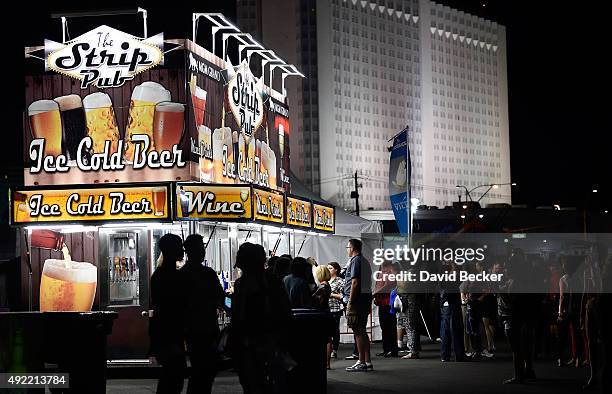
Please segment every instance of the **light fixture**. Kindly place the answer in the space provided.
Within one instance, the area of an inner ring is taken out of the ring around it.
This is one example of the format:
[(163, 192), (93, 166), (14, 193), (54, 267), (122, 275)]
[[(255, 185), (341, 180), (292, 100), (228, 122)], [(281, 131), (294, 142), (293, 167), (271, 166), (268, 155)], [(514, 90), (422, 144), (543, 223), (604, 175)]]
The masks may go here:
[(484, 214), (480, 214), (477, 216), (481, 219), (485, 218), (484, 217)]
[(463, 205), (462, 206), (463, 209), (467, 209), (468, 206), (465, 204)]
[(461, 218), (464, 219), (467, 217), (465, 215), (461, 215)]

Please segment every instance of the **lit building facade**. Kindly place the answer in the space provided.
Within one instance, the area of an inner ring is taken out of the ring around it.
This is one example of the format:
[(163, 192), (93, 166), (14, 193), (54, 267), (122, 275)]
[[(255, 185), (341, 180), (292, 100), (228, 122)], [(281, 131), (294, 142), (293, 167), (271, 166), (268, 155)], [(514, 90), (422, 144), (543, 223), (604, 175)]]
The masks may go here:
[[(424, 204), (442, 207), (451, 204), (461, 192), (455, 185), (463, 185), (470, 189), (482, 185), (510, 182), (505, 28), (499, 24), (426, 0), (355, 1), (351, 0), (312, 0), (276, 1), (238, 0), (238, 24), (246, 26), (261, 18), (259, 37), (299, 67), (307, 77), (288, 89), (291, 108), (299, 107), (292, 133), (292, 171), (323, 198), (341, 207), (355, 209), (350, 193), (354, 188), (354, 172), (358, 173), (360, 209), (389, 209), (388, 182), (390, 138), (408, 125), (412, 167), (412, 193)], [(510, 185), (489, 191), (481, 203), (510, 202)], [(280, 3), (293, 9), (293, 30), (286, 22), (274, 23), (281, 15), (279, 8)], [(475, 189), (471, 196), (477, 200), (487, 187)]]

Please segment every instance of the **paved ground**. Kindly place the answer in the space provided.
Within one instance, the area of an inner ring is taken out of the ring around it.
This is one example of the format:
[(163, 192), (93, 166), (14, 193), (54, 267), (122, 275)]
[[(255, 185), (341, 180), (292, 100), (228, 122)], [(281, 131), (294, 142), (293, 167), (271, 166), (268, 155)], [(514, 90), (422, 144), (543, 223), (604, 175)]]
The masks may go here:
[[(342, 358), (350, 352), (350, 345), (341, 345), (340, 354), (341, 358), (332, 364), (332, 369), (328, 374), (328, 394), (378, 393), (382, 394), (403, 393), (433, 394), (444, 393), (481, 393), (554, 394), (579, 394), (588, 372), (586, 368), (556, 368), (551, 360), (536, 362), (537, 382), (523, 385), (502, 385), (501, 382), (511, 376), (511, 359), (508, 353), (499, 353), (495, 359), (471, 363), (441, 363), (439, 359), (438, 345), (425, 345), (421, 360), (406, 360), (377, 358), (373, 360), (375, 371), (364, 373), (346, 373), (343, 368), (353, 363)], [(156, 382), (152, 380), (108, 380), (107, 393), (128, 393), (133, 394), (154, 393)], [(236, 375), (224, 371), (215, 380), (214, 393), (242, 393)], [(373, 349), (374, 353), (380, 351), (380, 345), (374, 344)]]

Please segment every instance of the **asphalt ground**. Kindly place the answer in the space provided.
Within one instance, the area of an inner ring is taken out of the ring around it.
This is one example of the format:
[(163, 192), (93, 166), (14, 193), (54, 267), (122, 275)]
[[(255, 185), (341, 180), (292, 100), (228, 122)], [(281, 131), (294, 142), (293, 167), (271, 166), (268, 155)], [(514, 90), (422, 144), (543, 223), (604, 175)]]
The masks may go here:
[[(439, 344), (424, 344), (420, 360), (404, 360), (397, 358), (373, 357), (374, 371), (349, 373), (343, 370), (354, 362), (343, 359), (351, 353), (352, 345), (346, 344), (340, 347), (339, 358), (332, 361), (332, 370), (328, 371), (328, 394), (339, 394), (378, 393), (382, 394), (403, 393), (435, 394), (442, 393), (490, 393), (543, 394), (574, 394), (583, 392), (582, 387), (588, 375), (588, 368), (556, 367), (553, 359), (536, 360), (535, 365), (537, 380), (533, 383), (509, 385), (501, 383), (512, 376), (512, 365), (511, 356), (505, 347), (492, 358), (476, 362), (440, 362)], [(109, 379), (107, 383), (107, 393), (126, 393), (135, 394), (155, 392), (156, 379)], [(229, 371), (224, 371), (219, 373), (215, 381), (213, 393), (242, 393), (236, 374)], [(372, 355), (381, 351), (381, 344), (372, 344)], [(601, 391), (590, 391), (597, 394)]]

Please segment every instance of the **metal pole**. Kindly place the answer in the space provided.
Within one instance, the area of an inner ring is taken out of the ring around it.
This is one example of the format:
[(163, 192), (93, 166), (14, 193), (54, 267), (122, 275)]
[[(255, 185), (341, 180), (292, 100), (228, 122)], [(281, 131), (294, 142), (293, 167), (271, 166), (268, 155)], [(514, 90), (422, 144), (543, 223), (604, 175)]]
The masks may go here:
[(431, 341), (435, 341), (434, 340), (431, 335), (426, 322), (423, 314), (421, 310), (419, 310), (420, 315), (422, 319), (422, 320), (427, 332), (427, 334)]
[(356, 209), (356, 215), (358, 216), (360, 215), (359, 202), (358, 182), (358, 175), (357, 171), (355, 171), (354, 180), (355, 193)]
[(306, 239), (308, 236), (309, 235), (305, 235), (303, 240), (298, 251), (295, 256), (298, 257), (302, 249)]
[(407, 227), (408, 231), (407, 238), (408, 247), (412, 247), (412, 241), (411, 243), (412, 235), (412, 199), (410, 187), (411, 169), (410, 157), (408, 139), (408, 125), (403, 131), (405, 132), (406, 150), (406, 164), (407, 168), (406, 175), (406, 191), (408, 207), (407, 223)]
[(30, 251), (27, 233), (27, 229), (24, 229), (24, 235), (26, 254), (26, 262), (28, 266), (28, 310), (32, 312), (32, 268), (30, 255)]

